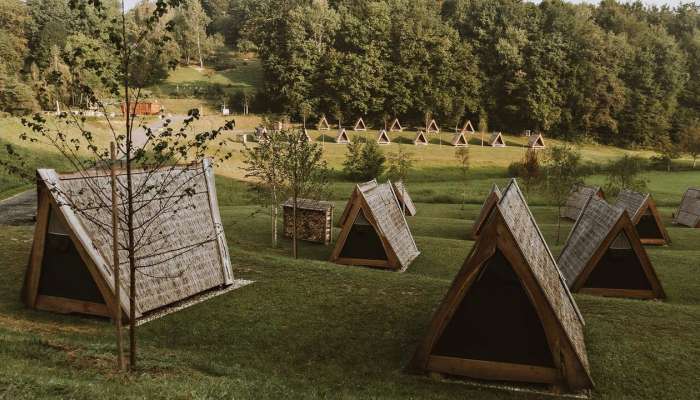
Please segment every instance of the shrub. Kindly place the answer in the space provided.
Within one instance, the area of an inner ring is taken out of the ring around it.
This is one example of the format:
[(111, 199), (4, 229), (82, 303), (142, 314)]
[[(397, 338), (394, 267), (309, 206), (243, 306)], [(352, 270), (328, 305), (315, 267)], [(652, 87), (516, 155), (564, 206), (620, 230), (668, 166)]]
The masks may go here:
[(378, 177), (384, 170), (384, 164), (386, 159), (376, 142), (372, 141), (365, 142), (361, 136), (354, 136), (348, 145), (346, 159), (343, 164), (343, 170), (350, 179), (357, 180), (368, 180)]
[(612, 196), (616, 196), (622, 189), (627, 189), (640, 191), (646, 189), (647, 181), (639, 175), (645, 170), (646, 162), (642, 157), (626, 155), (619, 159), (610, 162), (607, 167), (608, 172), (606, 181), (605, 192)]

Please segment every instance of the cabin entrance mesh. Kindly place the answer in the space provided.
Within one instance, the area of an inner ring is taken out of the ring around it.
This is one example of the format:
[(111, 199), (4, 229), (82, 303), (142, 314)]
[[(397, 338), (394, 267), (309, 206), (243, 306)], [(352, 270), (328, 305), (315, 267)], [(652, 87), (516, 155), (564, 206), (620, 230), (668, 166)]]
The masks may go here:
[(490, 260), (486, 262), (475, 281), (471, 285), (436, 345), (432, 354), (437, 355), (469, 359), (541, 366), (554, 367), (553, 361), (544, 330), (539, 318), (517, 275), (501, 252), (497, 250)]

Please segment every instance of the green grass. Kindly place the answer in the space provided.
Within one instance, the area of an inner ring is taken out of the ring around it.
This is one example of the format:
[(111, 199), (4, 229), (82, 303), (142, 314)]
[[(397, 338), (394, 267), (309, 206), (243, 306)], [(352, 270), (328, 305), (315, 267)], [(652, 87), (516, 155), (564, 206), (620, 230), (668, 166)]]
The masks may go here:
[[(502, 399), (535, 399), (543, 396), (476, 387), (456, 380), (439, 380), (405, 374), (403, 370), (430, 321), (432, 312), (443, 296), (473, 243), (465, 238), (480, 206), (418, 202), (418, 215), (408, 219), (422, 254), (403, 274), (327, 263), (331, 248), (302, 242), (300, 260), (289, 258), (290, 241), (283, 239), (279, 249), (271, 249), (269, 219), (246, 195), (244, 184), (219, 177), (217, 181), (222, 214), (236, 276), (256, 280), (254, 284), (149, 323), (139, 330), (141, 368), (135, 375), (123, 376), (113, 371), (113, 328), (107, 321), (26, 310), (18, 299), (33, 229), (26, 227), (1, 227), (2, 258), (0, 267), (0, 398), (23, 399), (52, 398), (246, 399), (313, 398), (451, 399), (456, 398)], [(664, 248), (647, 248), (669, 298), (665, 301), (639, 301), (575, 296), (586, 321), (586, 342), (596, 388), (592, 396), (597, 399), (683, 399), (700, 397), (696, 381), (700, 357), (700, 284), (696, 261), (700, 255), (700, 231), (668, 226), (674, 244)], [(549, 207), (536, 206), (532, 209), (549, 243), (555, 243), (556, 211)], [(337, 198), (335, 224), (345, 202)], [(660, 208), (667, 224), (672, 208)], [(571, 224), (564, 223), (564, 237)], [(552, 247), (556, 254), (562, 245)]]
[(241, 90), (250, 91), (259, 89), (262, 85), (262, 73), (260, 61), (256, 59), (251, 59), (247, 60), (236, 60), (232, 68), (218, 71), (207, 68), (203, 70), (193, 66), (184, 67), (180, 67), (171, 72), (167, 79), (162, 83), (151, 89), (157, 93), (164, 96), (186, 96), (192, 90), (196, 88), (206, 88), (215, 85), (221, 85), (225, 90), (230, 91)]

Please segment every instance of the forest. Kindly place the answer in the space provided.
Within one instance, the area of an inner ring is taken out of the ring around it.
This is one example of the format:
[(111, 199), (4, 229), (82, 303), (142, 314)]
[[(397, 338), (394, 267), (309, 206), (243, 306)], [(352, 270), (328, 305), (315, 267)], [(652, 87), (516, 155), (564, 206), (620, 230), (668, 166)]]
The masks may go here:
[[(178, 64), (225, 68), (233, 57), (247, 53), (261, 60), (264, 82), (255, 95), (253, 112), (286, 115), (295, 120), (323, 116), (346, 124), (360, 116), (377, 125), (395, 117), (419, 127), (429, 118), (436, 118), (445, 130), (471, 119), (481, 129), (518, 133), (528, 129), (567, 140), (613, 144), (631, 148), (655, 148), (671, 154), (700, 130), (700, 7), (689, 3), (675, 8), (645, 6), (640, 2), (625, 4), (610, 0), (593, 5), (546, 0), (538, 4), (515, 0), (177, 0), (142, 2), (127, 12), (126, 24), (140, 25), (154, 6), (173, 2), (178, 4), (139, 52), (131, 80), (144, 87), (159, 83)], [(108, 93), (109, 79), (89, 76), (89, 63), (113, 63), (109, 51), (102, 51), (111, 31), (105, 26), (102, 36), (93, 34), (100, 29), (80, 18), (82, 0), (7, 0), (0, 2), (0, 113), (19, 114), (54, 108), (56, 100), (79, 106), (89, 101), (75, 95), (86, 81)], [(104, 3), (106, 12), (121, 18), (120, 0), (89, 0)], [(167, 48), (159, 57), (149, 57), (149, 46)], [(46, 92), (46, 83), (60, 83), (60, 94)]]

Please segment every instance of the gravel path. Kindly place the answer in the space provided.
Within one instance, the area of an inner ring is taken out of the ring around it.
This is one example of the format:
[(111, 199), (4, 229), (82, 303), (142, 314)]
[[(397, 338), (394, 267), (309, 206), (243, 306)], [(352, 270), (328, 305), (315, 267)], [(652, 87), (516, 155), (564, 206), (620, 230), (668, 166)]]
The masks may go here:
[(36, 191), (28, 190), (4, 200), (0, 201), (0, 225), (33, 225), (35, 221), (37, 196)]

